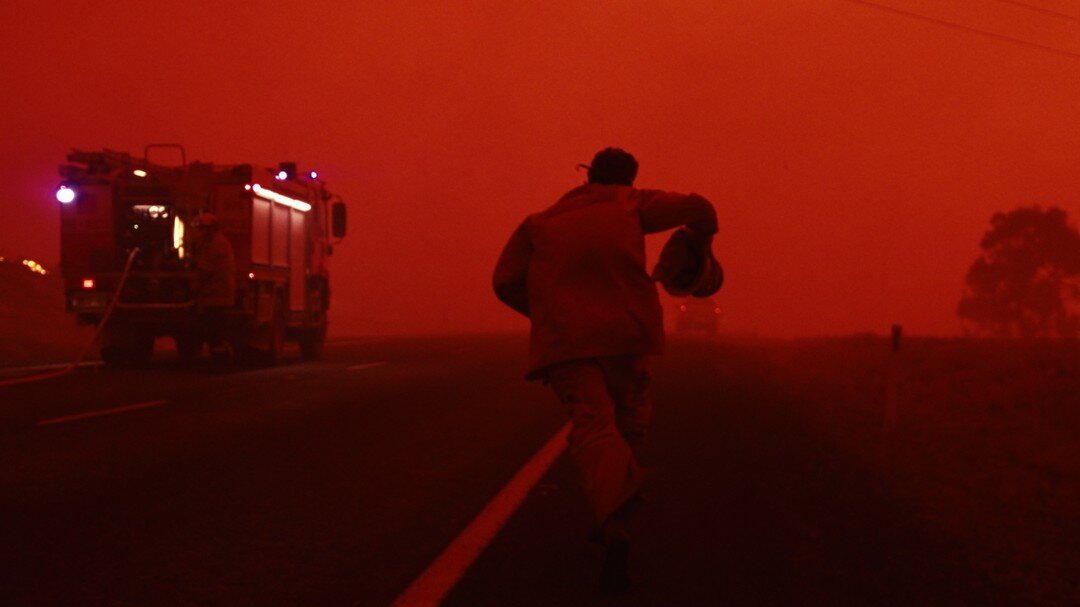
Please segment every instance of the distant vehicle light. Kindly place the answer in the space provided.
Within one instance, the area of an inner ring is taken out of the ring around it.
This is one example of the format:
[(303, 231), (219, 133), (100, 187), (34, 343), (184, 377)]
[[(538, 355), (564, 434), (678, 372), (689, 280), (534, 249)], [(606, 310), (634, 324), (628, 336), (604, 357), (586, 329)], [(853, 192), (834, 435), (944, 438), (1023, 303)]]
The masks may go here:
[(96, 285), (94, 278), (84, 278), (82, 281), (82, 288), (85, 290), (93, 290)]
[(245, 191), (249, 191), (252, 190), (252, 185), (250, 184), (245, 184), (244, 187)]
[(56, 192), (56, 199), (63, 204), (68, 204), (74, 201), (76, 197), (76, 193), (75, 190), (65, 185), (61, 185)]
[(314, 180), (318, 178), (318, 173), (315, 171), (311, 171), (310, 173), (310, 177), (313, 181)]
[(278, 180), (285, 180), (288, 178), (288, 174), (286, 171), (282, 170), (277, 173), (275, 178)]
[(21, 263), (31, 271), (38, 274), (43, 275), (48, 274), (44, 267), (37, 262), (33, 260), (23, 259)]
[(255, 274), (253, 272), (249, 272), (248, 277), (249, 279), (253, 279), (255, 278)]
[(140, 169), (136, 169), (134, 170), (133, 170), (132, 174), (137, 177), (143, 178), (147, 177), (148, 173), (144, 170)]

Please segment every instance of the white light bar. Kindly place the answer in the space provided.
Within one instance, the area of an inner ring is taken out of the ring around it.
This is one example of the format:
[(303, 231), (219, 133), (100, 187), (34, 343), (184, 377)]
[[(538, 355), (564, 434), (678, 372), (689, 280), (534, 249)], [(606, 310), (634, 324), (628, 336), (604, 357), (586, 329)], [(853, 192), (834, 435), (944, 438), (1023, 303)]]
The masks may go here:
[(258, 184), (253, 184), (252, 189), (256, 195), (264, 199), (278, 203), (303, 212), (307, 212), (311, 210), (311, 204), (295, 199), (262, 187)]

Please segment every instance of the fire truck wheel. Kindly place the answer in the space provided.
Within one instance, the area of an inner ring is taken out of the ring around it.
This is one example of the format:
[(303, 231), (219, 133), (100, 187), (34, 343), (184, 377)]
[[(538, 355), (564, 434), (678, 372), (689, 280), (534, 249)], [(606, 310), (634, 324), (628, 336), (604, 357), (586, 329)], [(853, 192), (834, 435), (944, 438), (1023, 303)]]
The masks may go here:
[(286, 308), (285, 301), (283, 296), (278, 296), (275, 300), (275, 306), (270, 328), (270, 338), (269, 345), (266, 352), (266, 364), (271, 366), (279, 364), (282, 360), (285, 346), (286, 320)]
[(236, 347), (236, 354), (240, 363), (246, 366), (273, 366), (280, 363), (284, 350), (286, 326), (286, 311), (283, 297), (279, 294), (273, 298), (274, 305), (269, 321), (262, 323), (255, 327), (247, 340)]
[(174, 338), (178, 354), (183, 361), (190, 362), (198, 359), (202, 351), (203, 342), (201, 338), (197, 336), (187, 335), (176, 335)]
[(299, 344), (302, 358), (305, 360), (316, 360), (322, 358), (327, 330), (327, 323), (325, 317), (316, 327), (304, 329), (299, 338)]
[(122, 367), (139, 365), (148, 361), (152, 355), (154, 342), (153, 337), (139, 336), (129, 338), (122, 341), (115, 341), (103, 346), (100, 351), (101, 358), (106, 365)]

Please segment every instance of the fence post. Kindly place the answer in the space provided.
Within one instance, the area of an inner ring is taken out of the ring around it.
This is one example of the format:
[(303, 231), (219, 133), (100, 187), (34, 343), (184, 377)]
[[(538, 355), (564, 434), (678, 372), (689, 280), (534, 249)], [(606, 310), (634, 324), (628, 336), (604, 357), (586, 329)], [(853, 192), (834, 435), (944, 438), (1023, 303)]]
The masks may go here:
[(901, 324), (893, 324), (891, 331), (891, 353), (886, 364), (884, 394), (884, 407), (883, 428), (888, 431), (894, 428), (898, 418), (897, 403), (897, 384), (899, 372), (898, 367), (898, 356), (901, 342), (902, 328)]

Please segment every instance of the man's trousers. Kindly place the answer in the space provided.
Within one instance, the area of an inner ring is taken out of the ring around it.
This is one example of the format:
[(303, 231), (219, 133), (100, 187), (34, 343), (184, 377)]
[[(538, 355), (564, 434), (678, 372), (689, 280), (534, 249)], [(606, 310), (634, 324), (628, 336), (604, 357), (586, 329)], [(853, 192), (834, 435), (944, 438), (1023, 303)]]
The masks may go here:
[(569, 437), (569, 451), (579, 470), (586, 495), (594, 513), (598, 525), (603, 525), (609, 516), (641, 488), (642, 479), (641, 462), (651, 421), (652, 403), (649, 387), (651, 377), (647, 358), (640, 356), (618, 356), (570, 361), (554, 365), (547, 370), (547, 379), (570, 416), (572, 427)]

